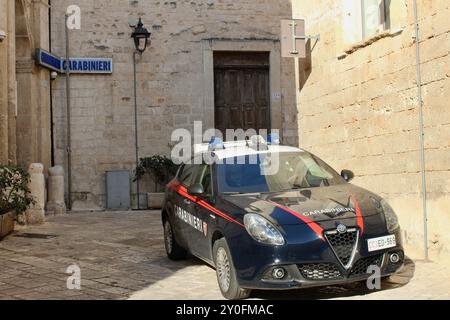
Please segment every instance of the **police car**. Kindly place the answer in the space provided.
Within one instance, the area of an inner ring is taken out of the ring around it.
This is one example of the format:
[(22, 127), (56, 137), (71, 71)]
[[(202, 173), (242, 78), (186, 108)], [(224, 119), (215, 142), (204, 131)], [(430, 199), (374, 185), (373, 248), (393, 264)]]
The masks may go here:
[(257, 136), (249, 140), (227, 143), (213, 137), (211, 144), (197, 145), (192, 163), (181, 166), (175, 178), (168, 184), (162, 212), (165, 246), (168, 257), (173, 260), (182, 260), (189, 253), (203, 260), (215, 268), (220, 289), (224, 297), (230, 299), (243, 299), (248, 297), (252, 289), (294, 289), (318, 286), (324, 286), (363, 281), (374, 275), (388, 277), (402, 267), (404, 259), (400, 230), (396, 215), (388, 203), (378, 195), (349, 183), (355, 175), (346, 169), (339, 174), (323, 161), (309, 152), (297, 148), (280, 145), (277, 136), (265, 138)]

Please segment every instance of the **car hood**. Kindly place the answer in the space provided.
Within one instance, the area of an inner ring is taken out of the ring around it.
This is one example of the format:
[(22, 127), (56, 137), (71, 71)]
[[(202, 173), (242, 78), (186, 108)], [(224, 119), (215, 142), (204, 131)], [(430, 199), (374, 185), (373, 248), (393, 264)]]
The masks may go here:
[(369, 216), (378, 215), (383, 212), (380, 203), (381, 198), (371, 192), (359, 187), (349, 184), (343, 184), (334, 186), (269, 193), (258, 194), (228, 195), (223, 196), (224, 200), (229, 202), (242, 209), (247, 213), (257, 213), (265, 217), (272, 222), (279, 225), (292, 225), (308, 223), (321, 223), (327, 221), (349, 219), (363, 219)]

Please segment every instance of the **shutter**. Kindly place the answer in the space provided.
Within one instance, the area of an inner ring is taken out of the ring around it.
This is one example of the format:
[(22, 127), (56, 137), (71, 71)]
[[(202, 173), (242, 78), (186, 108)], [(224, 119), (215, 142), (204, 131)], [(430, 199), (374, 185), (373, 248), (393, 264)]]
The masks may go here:
[(346, 46), (354, 44), (361, 41), (363, 39), (362, 32), (362, 21), (361, 16), (362, 10), (361, 5), (361, 1), (349, 0), (342, 0), (342, 7), (343, 41)]

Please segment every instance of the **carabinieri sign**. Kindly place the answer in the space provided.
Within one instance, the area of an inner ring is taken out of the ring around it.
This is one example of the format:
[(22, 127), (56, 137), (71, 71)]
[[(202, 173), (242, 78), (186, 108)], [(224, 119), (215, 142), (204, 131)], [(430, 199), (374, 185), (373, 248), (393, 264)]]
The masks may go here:
[[(70, 73), (86, 73), (109, 74), (113, 72), (113, 62), (111, 58), (70, 58), (69, 66), (70, 70)], [(66, 61), (64, 59), (63, 65), (65, 70), (66, 65)]]
[(61, 58), (46, 51), (42, 49), (36, 49), (36, 60), (38, 64), (43, 66), (51, 70), (63, 73), (62, 68), (62, 62)]
[[(113, 60), (110, 58), (70, 58), (69, 66), (70, 70), (70, 73), (95, 74), (111, 74), (113, 71)], [(37, 63), (47, 68), (61, 73), (65, 73), (66, 63), (66, 59), (62, 58), (52, 54), (42, 49), (36, 49), (36, 59)]]

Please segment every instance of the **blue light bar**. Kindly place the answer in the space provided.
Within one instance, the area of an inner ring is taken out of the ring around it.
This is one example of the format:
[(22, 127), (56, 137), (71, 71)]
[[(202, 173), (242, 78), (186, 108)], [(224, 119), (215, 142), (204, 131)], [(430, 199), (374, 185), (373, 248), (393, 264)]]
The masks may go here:
[(273, 134), (269, 134), (267, 138), (267, 143), (271, 145), (277, 145), (281, 144), (281, 141), (279, 135), (275, 133), (271, 133)]
[(217, 137), (212, 137), (209, 143), (209, 150), (212, 151), (219, 149), (225, 149), (224, 143), (223, 140)]

